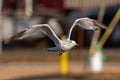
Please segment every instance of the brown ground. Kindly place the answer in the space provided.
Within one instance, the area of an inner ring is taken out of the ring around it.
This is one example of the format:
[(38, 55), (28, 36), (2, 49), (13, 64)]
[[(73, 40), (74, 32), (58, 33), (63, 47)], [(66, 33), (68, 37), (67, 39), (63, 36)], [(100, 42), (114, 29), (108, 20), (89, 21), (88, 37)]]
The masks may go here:
[(60, 68), (59, 63), (54, 63), (56, 62), (52, 63), (52, 62), (50, 63), (13, 63), (5, 64), (0, 66), (0, 80), (9, 79), (22, 79), (27, 78), (25, 80), (28, 78), (28, 80), (30, 80), (30, 78), (37, 78), (43, 80), (40, 78), (47, 78), (45, 79), (52, 78), (50, 79), (55, 78), (57, 78), (54, 80), (57, 80), (59, 78), (63, 78), (63, 79), (64, 80), (64, 78), (69, 78), (68, 76), (70, 76), (70, 78), (74, 80), (75, 75), (77, 78), (78, 76), (78, 80), (79, 80), (79, 78), (83, 77), (87, 79), (88, 80), (88, 77), (92, 79), (94, 78), (99, 79), (97, 78), (104, 79), (109, 79), (116, 80), (118, 77), (118, 80), (120, 79), (120, 68), (119, 70), (120, 65), (115, 65), (106, 63), (103, 68), (103, 72), (102, 72), (98, 74), (90, 74), (90, 71), (85, 69), (83, 63), (73, 62), (69, 63), (69, 68), (68, 68), (69, 70), (68, 75), (63, 75), (65, 76), (60, 75)]
[(60, 65), (59, 60), (60, 62), (60, 56), (59, 58), (58, 54), (53, 53), (49, 53), (47, 54), (46, 52), (36, 49), (30, 49), (26, 50), (20, 49), (22, 50), (15, 49), (17, 50), (7, 50), (3, 51), (3, 55), (0, 58), (0, 80), (12, 79), (17, 80), (15, 79), (28, 80), (69, 80), (67, 79), (74, 80), (81, 80), (79, 79), (86, 80), (120, 80), (120, 53), (119, 55), (120, 51), (119, 49), (115, 49), (117, 50), (112, 49), (104, 50), (105, 55), (106, 53), (107, 59), (104, 63), (103, 70), (101, 73), (97, 74), (91, 74), (88, 68), (89, 67), (85, 68), (84, 66), (85, 62), (85, 55), (87, 52), (87, 50), (85, 50), (78, 52), (78, 51), (76, 52), (73, 50), (69, 52), (69, 61), (68, 74), (66, 75), (61, 75), (60, 69)]

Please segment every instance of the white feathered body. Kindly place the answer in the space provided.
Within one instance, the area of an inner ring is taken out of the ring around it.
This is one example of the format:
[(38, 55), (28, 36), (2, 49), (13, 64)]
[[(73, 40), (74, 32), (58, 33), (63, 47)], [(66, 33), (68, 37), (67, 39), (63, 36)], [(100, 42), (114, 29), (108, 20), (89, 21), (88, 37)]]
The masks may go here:
[(61, 39), (60, 44), (55, 47), (51, 48), (49, 48), (45, 49), (49, 52), (59, 52), (59, 53), (63, 52), (68, 51), (73, 48), (73, 47), (77, 45), (75, 41), (71, 40), (69, 40), (65, 39), (67, 40), (62, 40)]

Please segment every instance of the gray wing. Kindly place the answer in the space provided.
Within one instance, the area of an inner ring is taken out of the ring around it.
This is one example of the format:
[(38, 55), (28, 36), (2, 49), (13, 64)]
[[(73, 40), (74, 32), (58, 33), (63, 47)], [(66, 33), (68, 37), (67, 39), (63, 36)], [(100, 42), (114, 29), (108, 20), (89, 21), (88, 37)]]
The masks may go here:
[(50, 27), (48, 24), (41, 24), (37, 25), (33, 25), (32, 27), (25, 29), (22, 31), (13, 36), (7, 41), (5, 42), (8, 43), (15, 40), (20, 39), (26, 38), (32, 36), (34, 34), (39, 34), (41, 32), (48, 36), (48, 37), (54, 41), (55, 45), (59, 44), (60, 40), (54, 32)]
[(70, 39), (71, 34), (74, 27), (77, 25), (80, 27), (82, 27), (83, 29), (92, 30), (102, 29), (100, 28), (104, 29), (108, 28), (106, 27), (102, 24), (93, 19), (87, 18), (78, 18), (80, 19), (76, 19), (69, 31), (68, 36), (67, 40), (68, 39)]

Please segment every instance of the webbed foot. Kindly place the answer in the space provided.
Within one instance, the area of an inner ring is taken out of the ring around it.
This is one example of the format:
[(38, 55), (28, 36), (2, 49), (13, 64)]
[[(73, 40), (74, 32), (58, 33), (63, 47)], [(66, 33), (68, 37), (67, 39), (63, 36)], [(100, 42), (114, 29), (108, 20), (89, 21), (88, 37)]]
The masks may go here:
[(60, 56), (64, 53), (59, 53), (59, 57)]

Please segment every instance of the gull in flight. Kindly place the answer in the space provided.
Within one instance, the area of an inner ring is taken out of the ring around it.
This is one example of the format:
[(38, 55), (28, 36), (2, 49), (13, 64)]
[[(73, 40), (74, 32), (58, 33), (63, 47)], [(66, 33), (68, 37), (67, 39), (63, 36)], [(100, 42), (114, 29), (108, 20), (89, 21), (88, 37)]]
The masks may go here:
[(59, 54), (59, 56), (63, 54), (61, 53), (68, 51), (74, 47), (74, 46), (78, 46), (78, 45), (75, 41), (70, 39), (71, 34), (74, 27), (77, 26), (84, 28), (82, 29), (93, 30), (101, 29), (105, 29), (108, 27), (106, 27), (102, 24), (93, 19), (87, 18), (78, 18), (80, 19), (76, 19), (73, 24), (69, 31), (67, 38), (64, 40), (60, 40), (58, 37), (52, 29), (48, 24), (43, 24), (33, 25), (32, 27), (25, 29), (13, 36), (5, 42), (8, 43), (12, 41), (17, 40), (23, 39), (29, 37), (35, 33), (39, 34), (41, 32), (48, 36), (52, 41), (53, 39), (54, 44), (55, 42), (55, 47), (51, 48), (47, 48), (45, 49), (49, 52), (58, 52)]

